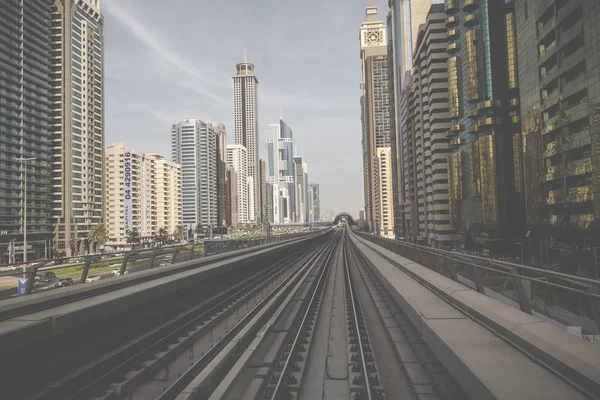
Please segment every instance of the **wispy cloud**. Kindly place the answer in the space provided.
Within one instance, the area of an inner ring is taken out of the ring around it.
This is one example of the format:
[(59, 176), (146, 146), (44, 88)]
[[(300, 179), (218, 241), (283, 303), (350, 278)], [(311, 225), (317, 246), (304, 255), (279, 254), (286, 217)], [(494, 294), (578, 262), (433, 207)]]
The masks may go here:
[[(182, 87), (190, 88), (202, 95), (224, 104), (230, 104), (231, 100), (214, 93), (208, 89), (207, 85), (214, 86), (222, 86), (226, 82), (223, 76), (208, 76), (178, 53), (167, 46), (146, 26), (135, 17), (135, 15), (121, 5), (118, 0), (104, 0), (103, 7), (103, 12), (108, 13), (124, 27), (130, 31), (134, 36), (154, 52), (158, 57), (156, 65), (161, 68)], [(181, 77), (181, 73), (186, 74)]]

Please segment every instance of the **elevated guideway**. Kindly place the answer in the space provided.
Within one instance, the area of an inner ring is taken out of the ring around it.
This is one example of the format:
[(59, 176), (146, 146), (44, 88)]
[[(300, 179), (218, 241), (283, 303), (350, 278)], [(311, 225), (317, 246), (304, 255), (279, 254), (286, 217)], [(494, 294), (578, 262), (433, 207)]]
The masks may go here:
[[(529, 314), (485, 294), (485, 276), (475, 273), (481, 290), (471, 288), (408, 258), (400, 255), (389, 249), (395, 249), (417, 257), (417, 249), (398, 249), (402, 244), (366, 235), (352, 234), (352, 241), (371, 263), (373, 270), (404, 312), (419, 331), (423, 339), (469, 396), (474, 399), (569, 399), (600, 398), (600, 347), (561, 330), (544, 319)], [(433, 263), (433, 255), (429, 253), (429, 260), (423, 254), (421, 259)], [(452, 263), (447, 263), (448, 270), (452, 269)], [(473, 265), (477, 272), (483, 272)], [(509, 271), (516, 276), (517, 271)]]

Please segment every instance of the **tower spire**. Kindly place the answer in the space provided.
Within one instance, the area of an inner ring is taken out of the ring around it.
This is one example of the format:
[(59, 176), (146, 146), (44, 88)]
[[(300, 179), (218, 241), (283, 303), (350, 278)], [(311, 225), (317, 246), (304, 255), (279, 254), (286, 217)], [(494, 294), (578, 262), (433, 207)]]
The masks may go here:
[(247, 63), (247, 57), (246, 48), (244, 48), (244, 63)]

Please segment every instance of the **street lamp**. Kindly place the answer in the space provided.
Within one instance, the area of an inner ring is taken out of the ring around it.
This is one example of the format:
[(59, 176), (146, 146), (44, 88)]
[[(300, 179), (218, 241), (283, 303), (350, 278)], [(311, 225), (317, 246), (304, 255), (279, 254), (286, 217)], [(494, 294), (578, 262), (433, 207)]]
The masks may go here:
[(24, 279), (26, 279), (27, 248), (27, 165), (28, 161), (32, 161), (36, 159), (35, 157), (24, 158), (24, 157), (14, 159), (24, 164), (24, 189), (23, 212), (23, 263), (24, 263), (23, 267)]

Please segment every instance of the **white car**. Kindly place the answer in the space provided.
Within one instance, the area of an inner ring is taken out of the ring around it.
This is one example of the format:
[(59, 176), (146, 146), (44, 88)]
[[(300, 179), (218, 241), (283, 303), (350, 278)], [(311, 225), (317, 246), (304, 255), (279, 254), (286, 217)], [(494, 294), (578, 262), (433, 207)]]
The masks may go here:
[[(120, 276), (121, 274), (121, 273), (120, 269), (116, 269), (111, 272), (116, 276)], [(127, 269), (124, 273), (124, 274), (128, 274), (128, 273)]]

